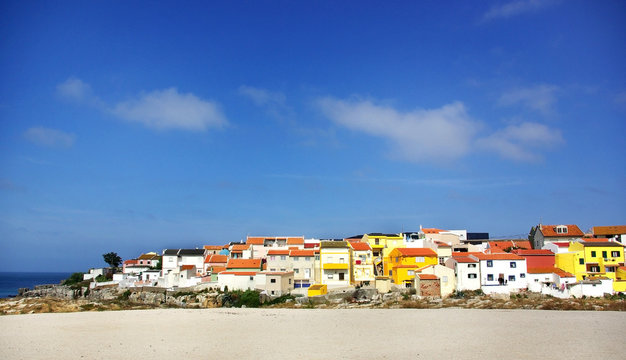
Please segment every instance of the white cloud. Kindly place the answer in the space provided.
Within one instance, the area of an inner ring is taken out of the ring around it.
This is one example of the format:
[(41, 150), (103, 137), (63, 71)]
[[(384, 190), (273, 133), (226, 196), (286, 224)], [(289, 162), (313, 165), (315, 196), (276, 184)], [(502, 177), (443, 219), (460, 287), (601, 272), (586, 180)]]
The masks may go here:
[(547, 116), (554, 114), (554, 105), (556, 101), (556, 92), (559, 90), (557, 86), (543, 84), (532, 87), (514, 89), (503, 94), (499, 99), (498, 104), (502, 106), (506, 106), (521, 105)]
[(534, 11), (536, 11), (549, 6), (555, 3), (555, 1), (547, 0), (516, 0), (518, 1), (513, 1), (502, 4), (495, 5), (488, 10), (483, 16), (484, 21), (496, 19), (507, 18)]
[(42, 146), (60, 148), (69, 148), (75, 143), (75, 135), (58, 130), (41, 127), (31, 127), (24, 133), (24, 137), (28, 140), (38, 145)]
[(536, 151), (563, 144), (564, 140), (560, 130), (550, 128), (545, 125), (537, 123), (526, 122), (516, 125), (511, 125), (488, 136), (477, 140), (476, 144), (480, 148), (494, 151), (504, 158), (521, 161), (536, 161), (542, 158)]
[(178, 92), (176, 88), (165, 89), (143, 94), (135, 99), (116, 104), (112, 109), (112, 113), (121, 118), (129, 121), (138, 122), (150, 128), (160, 130), (179, 129), (193, 131), (203, 131), (214, 127), (218, 128), (228, 124), (217, 103), (201, 99), (191, 93), (183, 94)]
[(454, 102), (437, 109), (427, 110), (418, 110), (402, 113), (390, 107), (376, 105), (369, 101), (345, 101), (328, 97), (319, 100), (318, 105), (326, 116), (336, 123), (351, 129), (387, 139), (393, 150), (393, 154), (410, 161), (416, 162), (453, 160), (463, 156), (470, 152), (472, 138), (481, 126), (478, 122), (471, 120), (463, 104), (459, 102)]
[(462, 102), (455, 102), (436, 109), (401, 112), (388, 106), (381, 106), (367, 100), (349, 101), (328, 97), (318, 100), (318, 104), (323, 113), (335, 123), (349, 129), (385, 139), (388, 143), (393, 155), (412, 162), (435, 162), (456, 160), (478, 151), (496, 153), (504, 158), (519, 161), (535, 161), (541, 158), (539, 151), (561, 144), (565, 141), (560, 131), (538, 123), (524, 122), (486, 134), (482, 123), (471, 118)]
[(138, 122), (149, 128), (159, 130), (170, 130), (174, 129), (190, 131), (205, 131), (210, 128), (218, 128), (226, 125), (228, 121), (222, 112), (218, 103), (200, 98), (190, 93), (180, 93), (176, 88), (172, 88), (143, 93), (132, 99), (108, 105), (92, 92), (91, 87), (80, 79), (72, 77), (57, 86), (57, 93), (64, 98), (79, 102), (93, 107), (127, 121)]
[(255, 104), (259, 106), (270, 105), (274, 105), (285, 106), (285, 102), (286, 98), (284, 94), (279, 92), (272, 92), (265, 89), (257, 88), (245, 85), (241, 85), (239, 89), (239, 93), (251, 99)]

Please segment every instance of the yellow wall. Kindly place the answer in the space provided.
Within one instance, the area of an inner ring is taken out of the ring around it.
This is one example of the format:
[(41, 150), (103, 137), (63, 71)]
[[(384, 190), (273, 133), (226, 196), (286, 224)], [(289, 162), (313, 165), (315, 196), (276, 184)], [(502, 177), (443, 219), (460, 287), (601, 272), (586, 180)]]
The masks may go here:
[(325, 295), (327, 294), (327, 285), (320, 284), (316, 284), (311, 286), (310, 286), (308, 290), (308, 296), (312, 296)]
[[(619, 271), (617, 268), (624, 263), (624, 248), (615, 246), (586, 246), (580, 242), (571, 242), (569, 249), (570, 253), (556, 254), (555, 259), (555, 266), (575, 275), (577, 280), (581, 280), (585, 277), (599, 275), (614, 279), (613, 285), (614, 291), (624, 291), (625, 284), (615, 281), (617, 279), (616, 275)], [(599, 272), (588, 273), (587, 268), (587, 264), (596, 264), (599, 268)], [(607, 272), (607, 266), (612, 266), (616, 268), (616, 272)], [(618, 251), (618, 256), (613, 256), (611, 252)], [(581, 265), (579, 262), (582, 257), (585, 263)], [(606, 257), (603, 254), (605, 251)]]
[[(388, 268), (392, 271), (392, 279), (395, 284), (402, 284), (406, 282), (412, 282), (414, 278), (414, 273), (410, 276), (409, 271), (414, 271), (419, 268), (430, 265), (434, 265), (438, 264), (438, 259), (436, 255), (432, 256), (424, 256), (424, 261), (417, 262), (415, 256), (403, 256), (398, 249), (394, 249), (389, 256), (389, 264)], [(398, 266), (411, 266), (409, 267), (396, 267)]]

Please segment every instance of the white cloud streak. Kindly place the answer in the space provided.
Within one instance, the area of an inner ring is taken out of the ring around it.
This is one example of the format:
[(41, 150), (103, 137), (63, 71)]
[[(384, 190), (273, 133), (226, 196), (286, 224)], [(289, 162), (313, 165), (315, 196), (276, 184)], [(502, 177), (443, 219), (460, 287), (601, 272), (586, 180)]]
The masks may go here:
[(545, 0), (516, 0), (518, 1), (513, 1), (502, 4), (495, 5), (488, 10), (483, 16), (483, 21), (508, 18), (530, 12), (536, 11), (549, 6), (555, 3), (555, 1)]
[(556, 99), (556, 92), (559, 90), (557, 86), (543, 84), (531, 87), (514, 89), (502, 94), (498, 101), (499, 106), (506, 106), (521, 105), (529, 109), (537, 112), (545, 116), (549, 116), (555, 113), (554, 106)]
[(368, 100), (349, 101), (326, 97), (318, 100), (318, 105), (323, 114), (336, 124), (350, 129), (386, 140), (393, 155), (401, 159), (416, 163), (431, 162), (447, 162), (459, 159), (477, 151), (484, 151), (496, 154), (504, 158), (519, 161), (536, 161), (542, 158), (537, 151), (563, 143), (563, 138), (560, 131), (538, 123), (527, 122), (507, 127), (488, 134), (484, 133), (484, 124), (470, 117), (463, 103), (455, 102), (436, 109), (401, 112), (388, 106), (378, 105)]
[(75, 135), (58, 130), (42, 127), (32, 127), (25, 131), (24, 136), (25, 138), (35, 144), (42, 146), (54, 148), (69, 148), (75, 143)]
[(265, 89), (257, 88), (251, 86), (243, 85), (239, 89), (239, 93), (249, 98), (258, 106), (272, 105), (285, 106), (286, 97), (283, 93), (277, 92), (272, 92)]
[(179, 130), (197, 132), (205, 131), (211, 128), (220, 128), (229, 124), (218, 103), (213, 101), (202, 99), (191, 93), (181, 93), (175, 88), (171, 88), (141, 93), (134, 98), (108, 105), (92, 92), (91, 87), (80, 79), (72, 77), (57, 86), (57, 94), (66, 99), (94, 107), (104, 112), (126, 121), (139, 123), (148, 128), (161, 131), (170, 130)]

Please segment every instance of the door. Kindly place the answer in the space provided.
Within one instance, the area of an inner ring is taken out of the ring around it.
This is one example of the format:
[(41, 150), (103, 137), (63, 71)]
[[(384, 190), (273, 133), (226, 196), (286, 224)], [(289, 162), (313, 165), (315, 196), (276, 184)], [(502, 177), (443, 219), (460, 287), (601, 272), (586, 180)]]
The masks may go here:
[(311, 269), (307, 268), (305, 269), (304, 270), (304, 278), (306, 279), (310, 279), (310, 270)]

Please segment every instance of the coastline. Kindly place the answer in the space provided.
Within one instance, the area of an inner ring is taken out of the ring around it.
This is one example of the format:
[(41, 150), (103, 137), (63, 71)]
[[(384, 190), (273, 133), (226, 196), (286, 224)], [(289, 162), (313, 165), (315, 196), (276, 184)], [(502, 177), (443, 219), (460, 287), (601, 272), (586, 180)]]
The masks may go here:
[[(53, 359), (78, 358), (101, 359), (123, 356), (127, 358), (148, 356), (237, 359), (245, 358), (272, 359), (300, 358), (305, 359), (336, 358), (352, 359), (375, 358), (419, 359), (438, 358), (472, 359), (499, 358), (531, 359), (540, 358), (619, 358), (623, 352), (621, 333), (626, 316), (623, 312), (445, 309), (337, 309), (333, 310), (311, 309), (246, 309), (221, 308), (217, 309), (163, 309), (128, 311), (40, 314), (0, 317), (0, 327), (12, 330), (0, 332), (0, 344), (5, 359)], [(576, 339), (576, 346), (570, 346), (572, 339)]]

